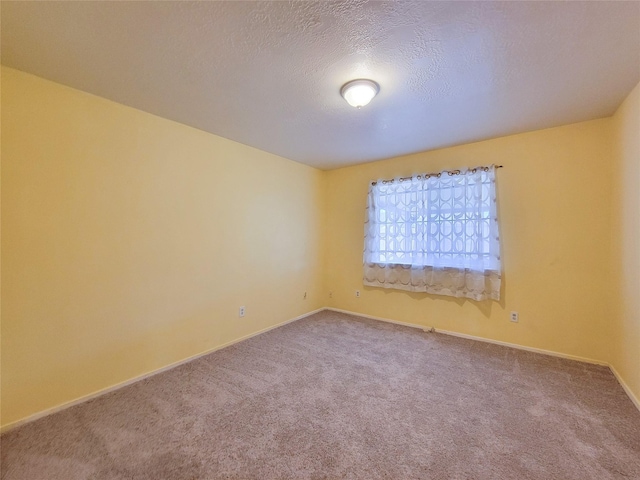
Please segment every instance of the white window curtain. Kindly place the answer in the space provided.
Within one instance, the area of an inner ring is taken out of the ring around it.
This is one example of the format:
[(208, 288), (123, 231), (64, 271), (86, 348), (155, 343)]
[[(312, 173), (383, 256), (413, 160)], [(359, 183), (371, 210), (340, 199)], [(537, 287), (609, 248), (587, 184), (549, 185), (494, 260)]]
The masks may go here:
[(369, 192), (365, 226), (364, 265), (364, 285), (468, 298), (476, 300), (500, 299), (501, 271), (499, 234), (495, 182), (495, 165), (462, 170), (372, 182)]

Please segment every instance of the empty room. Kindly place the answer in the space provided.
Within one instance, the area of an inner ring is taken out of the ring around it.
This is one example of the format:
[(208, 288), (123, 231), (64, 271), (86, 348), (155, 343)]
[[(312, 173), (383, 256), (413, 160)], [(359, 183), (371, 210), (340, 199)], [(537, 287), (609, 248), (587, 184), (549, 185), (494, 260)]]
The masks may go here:
[(2, 480), (412, 479), (457, 480), (640, 480), (640, 1), (541, 2), (301, 1), (98, 1), (0, 1), (1, 172), (0, 473)]

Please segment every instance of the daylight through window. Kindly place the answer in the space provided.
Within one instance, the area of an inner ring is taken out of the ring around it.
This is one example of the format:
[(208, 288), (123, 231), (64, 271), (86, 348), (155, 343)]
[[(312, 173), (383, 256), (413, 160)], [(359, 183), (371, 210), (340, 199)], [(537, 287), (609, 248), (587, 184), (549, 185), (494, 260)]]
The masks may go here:
[[(475, 298), (479, 299), (499, 296), (499, 283), (500, 267), (499, 241), (495, 184), (495, 166), (436, 174), (418, 175), (412, 177), (378, 181), (371, 184), (369, 192), (364, 252), (365, 284)], [(485, 282), (486, 277), (498, 284), (497, 294), (491, 281)], [(480, 280), (484, 283), (483, 293), (478, 291)]]

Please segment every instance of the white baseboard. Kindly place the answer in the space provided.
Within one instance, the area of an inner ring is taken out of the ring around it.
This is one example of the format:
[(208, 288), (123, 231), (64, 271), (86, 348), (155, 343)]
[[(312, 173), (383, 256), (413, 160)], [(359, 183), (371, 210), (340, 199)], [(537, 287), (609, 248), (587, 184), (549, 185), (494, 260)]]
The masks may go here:
[(199, 353), (155, 370), (91, 393), (78, 398), (41, 411), (10, 423), (3, 425), (0, 429), (1, 434), (18, 427), (69, 408), (96, 398), (148, 378), (167, 371), (227, 347), (261, 334), (312, 315), (325, 309), (321, 308), (247, 335)]
[[(130, 379), (36, 413), (7, 424), (0, 427), (0, 433), (4, 433), (23, 425), (101, 396), (153, 376), (172, 369), (189, 362), (250, 338), (323, 311), (327, 310), (389, 323), (420, 329), (424, 331), (432, 330), (432, 327), (389, 319), (331, 307), (324, 307), (299, 316), (220, 345), (166, 366)], [(531, 347), (450, 331), (437, 329), (436, 332), (448, 335), (505, 346), (517, 349), (609, 367), (616, 378), (635, 406), (640, 410), (640, 402), (626, 384), (612, 365), (602, 361)]]
[(451, 331), (436, 329), (436, 332), (458, 337), (504, 346), (512, 348), (561, 358), (593, 364), (603, 366), (609, 366), (609, 363), (603, 361), (559, 352), (532, 347), (496, 340)]
[(373, 316), (345, 310), (330, 307), (325, 309), (347, 314), (371, 319), (420, 329), (424, 331), (433, 330), (435, 332), (467, 339), (484, 342), (532, 352), (593, 364), (605, 366), (609, 366), (608, 362), (558, 352), (501, 341), (457, 332), (439, 329), (435, 329), (435, 327), (409, 323), (386, 318)]
[(640, 402), (612, 365), (603, 361), (548, 350), (500, 341), (446, 330), (436, 329), (433, 327), (409, 323), (386, 318), (373, 316), (356, 312), (330, 307), (323, 309), (366, 318), (420, 329), (424, 331), (432, 330), (439, 333), (489, 343), (551, 356), (604, 366), (608, 367), (612, 372), (634, 405), (640, 410)]
[(405, 326), (418, 329), (425, 331), (431, 330), (433, 327), (426, 326), (405, 322), (395, 320), (382, 317), (379, 317), (360, 313), (331, 307), (327, 307), (323, 310), (327, 310), (346, 314), (365, 318)]
[(612, 372), (628, 396), (637, 408), (640, 411), (640, 399), (638, 399), (617, 371), (613, 365), (609, 365), (609, 367)]

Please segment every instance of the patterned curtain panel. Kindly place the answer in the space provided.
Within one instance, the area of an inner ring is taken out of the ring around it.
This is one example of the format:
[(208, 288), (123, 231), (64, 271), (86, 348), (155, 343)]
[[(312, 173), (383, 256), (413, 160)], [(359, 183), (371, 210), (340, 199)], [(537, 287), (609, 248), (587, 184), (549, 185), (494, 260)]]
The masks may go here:
[(462, 171), (446, 172), (372, 182), (369, 192), (365, 226), (364, 266), (364, 285), (468, 298), (476, 300), (492, 299), (499, 300), (501, 280), (500, 247), (495, 182), (495, 165)]

